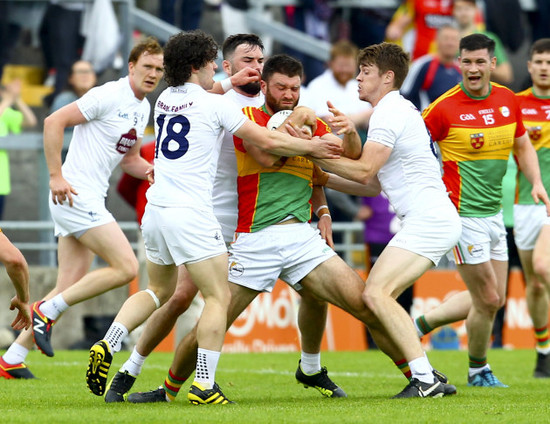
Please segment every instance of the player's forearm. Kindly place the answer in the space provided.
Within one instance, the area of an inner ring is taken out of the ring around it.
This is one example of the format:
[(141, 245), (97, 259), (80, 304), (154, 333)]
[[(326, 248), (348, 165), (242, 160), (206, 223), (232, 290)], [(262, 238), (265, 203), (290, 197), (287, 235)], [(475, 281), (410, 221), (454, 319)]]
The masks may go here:
[(122, 170), (126, 173), (136, 178), (143, 180), (147, 179), (146, 171), (151, 167), (150, 163), (139, 155), (129, 155), (127, 154), (121, 162), (120, 165)]
[(344, 135), (343, 142), (344, 151), (343, 155), (348, 158), (354, 159), (358, 159), (361, 155), (362, 149), (362, 144), (361, 139), (357, 131), (354, 130)]
[(61, 165), (62, 167), (61, 153), (63, 145), (64, 133), (64, 127), (60, 125), (57, 121), (53, 121), (48, 118), (44, 122), (43, 140), (44, 146), (44, 153), (50, 177), (61, 175)]
[(361, 184), (367, 184), (371, 178), (377, 174), (369, 170), (369, 168), (364, 165), (363, 161), (351, 159), (344, 157), (337, 159), (313, 159), (320, 167), (327, 171), (329, 171), (342, 177), (348, 180), (354, 181)]
[(351, 181), (333, 173), (328, 173), (328, 180), (325, 187), (355, 196), (372, 197), (377, 196), (381, 191), (381, 187), (378, 178), (371, 178), (367, 184), (363, 184), (353, 181)]

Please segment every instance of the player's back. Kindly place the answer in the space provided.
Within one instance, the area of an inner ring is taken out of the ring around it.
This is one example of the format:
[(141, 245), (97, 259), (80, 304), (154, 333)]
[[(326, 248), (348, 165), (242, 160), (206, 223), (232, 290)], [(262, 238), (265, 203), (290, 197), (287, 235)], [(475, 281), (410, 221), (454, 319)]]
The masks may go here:
[(167, 88), (159, 97), (155, 106), (155, 132), (157, 140), (154, 163), (155, 167), (155, 183), (148, 192), (148, 201), (159, 206), (204, 208), (211, 209), (212, 186), (221, 145), (221, 135), (223, 128), (233, 131), (239, 128), (246, 119), (237, 106), (221, 96), (208, 93), (198, 85), (187, 83), (183, 86)]

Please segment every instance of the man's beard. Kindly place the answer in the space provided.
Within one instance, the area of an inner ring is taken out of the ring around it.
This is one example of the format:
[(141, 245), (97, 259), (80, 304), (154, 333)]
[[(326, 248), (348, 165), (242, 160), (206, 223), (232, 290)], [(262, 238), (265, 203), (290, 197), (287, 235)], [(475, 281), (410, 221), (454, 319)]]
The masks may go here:
[(252, 82), (244, 85), (238, 86), (238, 88), (247, 94), (252, 95), (256, 95), (260, 92), (261, 86), (260, 88), (260, 83), (259, 81), (257, 82)]

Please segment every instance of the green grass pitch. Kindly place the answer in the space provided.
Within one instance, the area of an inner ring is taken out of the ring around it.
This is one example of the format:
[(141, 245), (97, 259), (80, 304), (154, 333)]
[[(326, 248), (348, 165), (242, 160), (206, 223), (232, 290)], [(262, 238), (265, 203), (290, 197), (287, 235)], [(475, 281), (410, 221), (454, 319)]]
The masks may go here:
[[(461, 351), (431, 351), (428, 356), (435, 367), (448, 375), (450, 382), (457, 386), (458, 395), (439, 399), (413, 399), (395, 400), (389, 399), (406, 385), (406, 380), (388, 358), (378, 351), (354, 352), (322, 352), (322, 363), (329, 369), (329, 376), (349, 394), (347, 399), (325, 399), (314, 389), (305, 389), (293, 379), (300, 353), (222, 354), (218, 368), (217, 381), (226, 395), (237, 404), (224, 406), (215, 405), (195, 406), (188, 404), (186, 396), (190, 381), (185, 383), (176, 401), (169, 404), (106, 404), (103, 399), (90, 393), (86, 386), (85, 379), (88, 351), (56, 351), (55, 357), (48, 358), (35, 351), (30, 353), (26, 363), (39, 380), (0, 380), (0, 422), (53, 424), (60, 423), (291, 423), (542, 423), (550, 421), (550, 380), (533, 379), (532, 374), (536, 355), (534, 350), (490, 350), (489, 361), (497, 377), (511, 387), (507, 389), (471, 388), (466, 386), (467, 354)], [(148, 359), (141, 375), (136, 382), (131, 392), (149, 390), (162, 385), (172, 358), (172, 353), (154, 353)], [(120, 352), (115, 356), (110, 373), (110, 378), (128, 356), (129, 352)]]

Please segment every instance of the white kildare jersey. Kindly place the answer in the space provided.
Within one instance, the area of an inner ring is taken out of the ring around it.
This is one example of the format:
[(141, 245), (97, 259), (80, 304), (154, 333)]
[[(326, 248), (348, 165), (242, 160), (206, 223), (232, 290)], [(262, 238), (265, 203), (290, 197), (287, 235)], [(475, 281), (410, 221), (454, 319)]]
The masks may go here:
[(163, 91), (156, 102), (154, 114), (156, 141), (154, 165), (155, 169), (155, 182), (147, 192), (148, 203), (164, 207), (191, 207), (199, 210), (212, 211), (212, 189), (222, 142), (223, 128), (232, 133), (239, 129), (247, 119), (239, 107), (227, 98), (222, 96), (208, 93), (197, 84), (187, 83), (178, 87), (170, 87)]
[(99, 87), (93, 88), (76, 101), (78, 108), (88, 122), (78, 125), (74, 129), (67, 156), (62, 168), (63, 177), (78, 191), (85, 191), (94, 195), (105, 197), (109, 186), (109, 179), (114, 168), (119, 164), (123, 157), (137, 141), (143, 137), (144, 131), (149, 119), (150, 107), (148, 100), (138, 100), (131, 89), (128, 77), (124, 77), (117, 81), (109, 82)]
[[(237, 165), (232, 132), (224, 131), (223, 138), (213, 189), (213, 200), (214, 212), (222, 228), (223, 235), (226, 242), (231, 242), (237, 225), (238, 213), (237, 178)], [(236, 92), (235, 90), (230, 90), (223, 97), (231, 99), (234, 103), (243, 108), (248, 106), (257, 107), (261, 106), (264, 102), (264, 96), (261, 92), (259, 96), (249, 97)]]
[(367, 142), (377, 142), (393, 149), (390, 156), (378, 173), (381, 186), (395, 210), (397, 216), (401, 219), (407, 216), (416, 216), (450, 201), (442, 180), (440, 166), (428, 131), (420, 114), (413, 104), (401, 96), (398, 91), (391, 91), (383, 97), (375, 107), (369, 123)]

